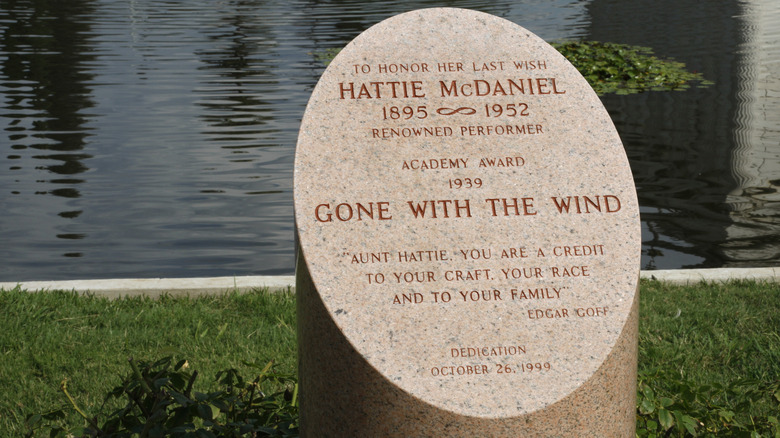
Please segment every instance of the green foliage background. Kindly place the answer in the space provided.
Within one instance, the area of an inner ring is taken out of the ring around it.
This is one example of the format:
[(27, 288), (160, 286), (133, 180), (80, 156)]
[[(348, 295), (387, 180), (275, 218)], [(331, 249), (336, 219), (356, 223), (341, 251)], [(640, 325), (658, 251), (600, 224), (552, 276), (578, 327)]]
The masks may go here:
[(591, 41), (581, 41), (577, 42), (555, 42), (551, 45), (571, 62), (585, 78), (598, 95), (610, 93), (629, 94), (647, 91), (682, 90), (689, 88), (693, 82), (702, 88), (713, 84), (705, 79), (701, 74), (687, 71), (684, 64), (676, 61), (659, 59), (653, 55), (652, 49), (646, 47)]

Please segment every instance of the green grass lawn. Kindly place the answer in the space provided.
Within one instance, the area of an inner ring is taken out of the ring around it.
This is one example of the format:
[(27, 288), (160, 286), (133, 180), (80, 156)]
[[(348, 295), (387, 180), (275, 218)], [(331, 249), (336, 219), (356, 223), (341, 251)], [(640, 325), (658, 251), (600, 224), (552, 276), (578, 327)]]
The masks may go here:
[(295, 308), (293, 295), (289, 293), (270, 294), (261, 292), (246, 294), (229, 294), (219, 297), (177, 298), (132, 298), (113, 300), (67, 292), (28, 293), (17, 291), (0, 292), (0, 308), (3, 318), (0, 328), (0, 437), (22, 435), (26, 416), (33, 413), (42, 413), (67, 404), (60, 388), (61, 380), (68, 379), (68, 391), (88, 413), (100, 406), (106, 393), (120, 382), (120, 377), (129, 373), (127, 358), (154, 360), (167, 356), (188, 360), (191, 368), (199, 371), (201, 383), (213, 382), (216, 372), (230, 368), (242, 369), (242, 362), (264, 364), (274, 359), (280, 371), (294, 372), (296, 368)]
[[(29, 292), (0, 290), (0, 307), (3, 317), (0, 327), (0, 436), (21, 436), (25, 430), (24, 419), (32, 413), (43, 413), (68, 404), (59, 386), (67, 378), (69, 392), (89, 415), (97, 412), (106, 393), (128, 372), (127, 358), (154, 360), (168, 355), (188, 360), (191, 368), (199, 370), (203, 385), (212, 382), (217, 371), (237, 367), (248, 379), (255, 370), (244, 363), (264, 364), (274, 359), (279, 372), (296, 373), (295, 310), (293, 293), (270, 294), (260, 291), (246, 294), (228, 293), (220, 297), (176, 298), (131, 298), (112, 300), (69, 292)], [(702, 402), (713, 412), (716, 424), (733, 412), (735, 421), (761, 423), (762, 431), (773, 431), (770, 421), (780, 410), (780, 285), (743, 282), (683, 287), (652, 281), (641, 282), (639, 365), (641, 380), (652, 387), (653, 400), (640, 395), (640, 403), (655, 403), (656, 410), (645, 415), (644, 421), (664, 423), (664, 411), (679, 415), (689, 413), (699, 420)], [(747, 392), (727, 392), (733, 382), (749, 384)], [(704, 394), (692, 402), (683, 397), (687, 388)], [(718, 436), (742, 436), (724, 428)], [(73, 421), (80, 421), (74, 412)]]
[(703, 286), (678, 287), (659, 282), (642, 282), (641, 292), (639, 358), (640, 369), (647, 370), (656, 367), (667, 369), (695, 382), (727, 381), (739, 377), (767, 381), (780, 380), (780, 284), (757, 284), (753, 282), (744, 282)]

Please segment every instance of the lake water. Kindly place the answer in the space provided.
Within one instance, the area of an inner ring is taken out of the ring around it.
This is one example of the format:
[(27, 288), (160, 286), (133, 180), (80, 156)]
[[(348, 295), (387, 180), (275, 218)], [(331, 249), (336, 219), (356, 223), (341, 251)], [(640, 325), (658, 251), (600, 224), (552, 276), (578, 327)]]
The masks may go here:
[(172, 277), (293, 274), (294, 264), (294, 229), (292, 205), (293, 156), (299, 125), (308, 97), (324, 67), (316, 54), (342, 46), (371, 25), (391, 15), (422, 7), (449, 6), (476, 9), (509, 19), (548, 40), (580, 38), (648, 46), (660, 57), (674, 57), (716, 83), (710, 88), (603, 97), (625, 144), (638, 188), (643, 223), (643, 269), (780, 265), (780, 8), (768, 0), (747, 2), (682, 0), (502, 1), (206, 1), (78, 0), (58, 1), (2, 0), (0, 10), (0, 281), (135, 277)]

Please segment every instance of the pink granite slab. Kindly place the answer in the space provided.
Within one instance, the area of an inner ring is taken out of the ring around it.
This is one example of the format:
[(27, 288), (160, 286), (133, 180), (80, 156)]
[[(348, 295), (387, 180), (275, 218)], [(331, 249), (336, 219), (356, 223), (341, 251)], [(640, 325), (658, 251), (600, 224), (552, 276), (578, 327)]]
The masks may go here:
[[(531, 417), (578, 398), (577, 393), (604, 373), (628, 377), (613, 385), (632, 389), (636, 358), (635, 307), (640, 255), (639, 212), (632, 176), (620, 139), (602, 103), (575, 68), (548, 44), (516, 24), (485, 13), (438, 7), (401, 14), (371, 27), (346, 46), (328, 67), (313, 92), (301, 125), (295, 163), (295, 207), (304, 266), (299, 266), (299, 294), (300, 329), (303, 418), (315, 418), (318, 407), (303, 400), (327, 400), (319, 381), (330, 379), (347, 394), (359, 394), (371, 383), (350, 384), (357, 367), (372, 375), (385, 410), (407, 418), (391, 400), (401, 400), (410, 410), (437, 412), (458, 418), (529, 422)], [(621, 396), (609, 391), (622, 413), (634, 398), (633, 390)], [(329, 406), (327, 418), (337, 418), (338, 407)], [(608, 410), (605, 396), (590, 392)], [(328, 351), (345, 351), (337, 356), (321, 353), (324, 345)], [(382, 417), (375, 409), (364, 415)]]

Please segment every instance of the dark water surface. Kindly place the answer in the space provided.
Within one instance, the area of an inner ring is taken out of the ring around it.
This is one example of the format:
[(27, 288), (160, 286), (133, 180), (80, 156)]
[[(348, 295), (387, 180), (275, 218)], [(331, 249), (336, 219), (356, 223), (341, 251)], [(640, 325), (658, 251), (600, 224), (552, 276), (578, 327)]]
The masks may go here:
[(465, 7), (491, 13), (518, 23), (546, 39), (583, 38), (649, 46), (660, 56), (677, 58), (717, 83), (708, 89), (603, 97), (625, 143), (639, 192), (643, 224), (643, 269), (661, 268), (780, 265), (780, 88), (778, 84), (778, 43), (770, 25), (780, 23), (768, 0), (758, 2), (674, 0), (634, 1), (453, 1), (449, 2), (283, 1), (1, 0), (0, 15), (0, 281), (130, 277), (170, 277), (292, 274), (294, 265), (292, 173), (297, 130), (310, 93), (325, 66), (315, 54), (344, 45), (375, 22), (406, 10), (437, 6)]

